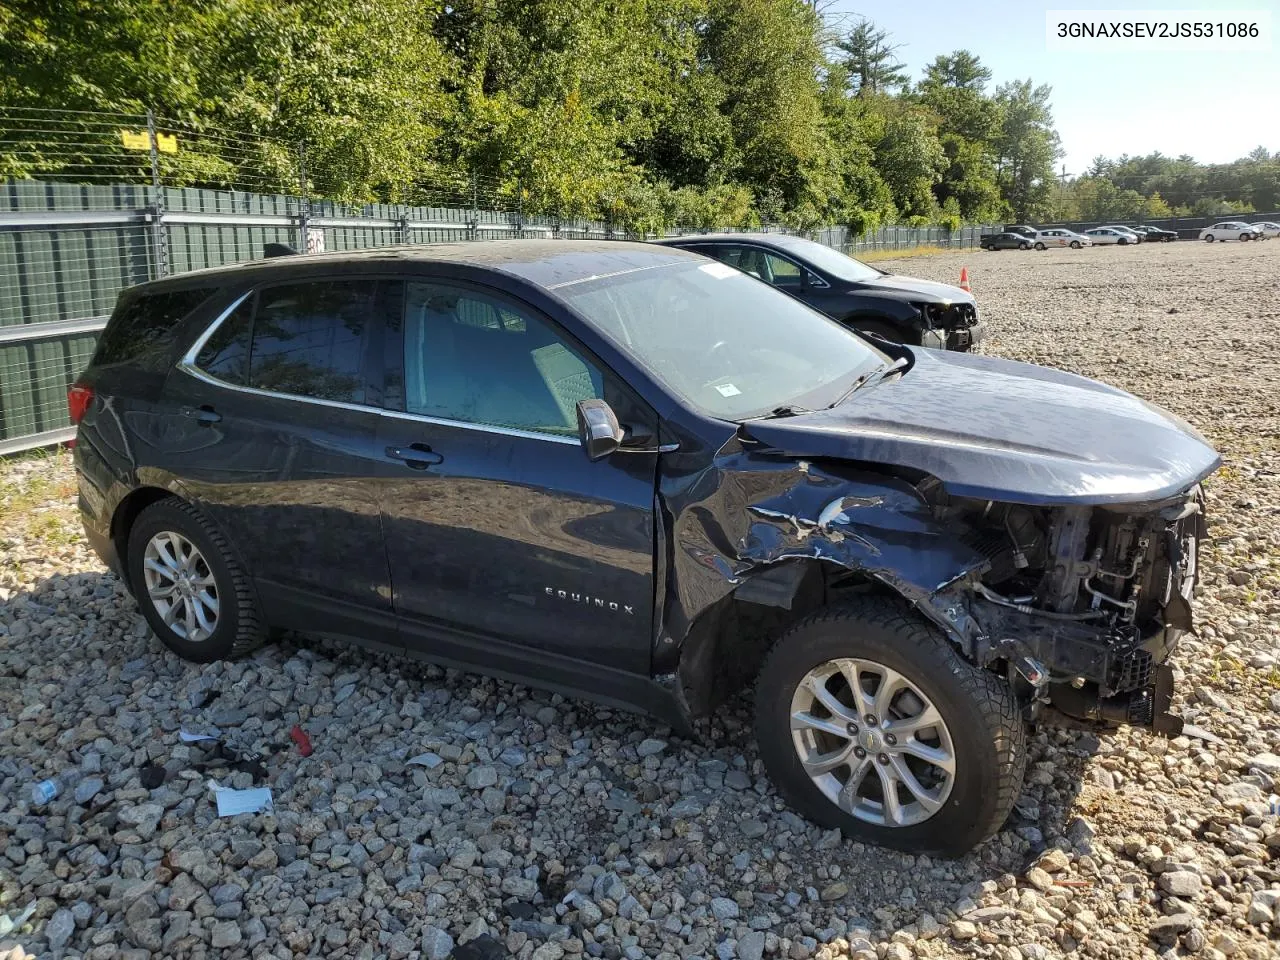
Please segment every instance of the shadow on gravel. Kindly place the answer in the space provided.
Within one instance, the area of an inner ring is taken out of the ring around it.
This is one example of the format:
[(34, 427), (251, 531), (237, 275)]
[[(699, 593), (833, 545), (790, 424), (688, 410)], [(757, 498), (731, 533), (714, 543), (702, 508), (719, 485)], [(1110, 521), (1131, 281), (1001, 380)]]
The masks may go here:
[[(196, 665), (179, 660), (154, 637), (115, 577), (100, 571), (51, 576), (0, 605), (0, 727), (11, 731), (55, 674), (65, 683), (61, 727), (30, 717), (55, 738), (91, 707), (107, 737), (144, 750), (149, 736), (170, 736), (191, 714), (187, 698), (198, 688), (219, 687), (218, 709), (247, 715), (247, 740), (275, 738), (301, 715), (317, 746), (305, 765), (284, 746), (267, 763), (277, 811), (326, 816), (330, 792), (361, 774), (361, 763), (374, 763), (382, 798), (370, 815), (418, 821), (443, 858), (462, 838), (492, 832), (524, 843), (536, 836), (548, 862), (559, 859), (565, 871), (540, 875), (542, 902), (518, 907), (521, 913), (556, 922), (553, 907), (593, 863), (627, 878), (642, 873), (686, 897), (736, 897), (745, 918), (773, 915), (820, 935), (893, 930), (980, 896), (984, 882), (1004, 887), (1050, 845), (1087, 849), (1091, 833), (1072, 819), (1086, 764), (1100, 744), (1095, 736), (1043, 728), (1030, 734), (1026, 787), (1008, 824), (980, 849), (951, 862), (853, 843), (800, 819), (779, 799), (761, 768), (753, 741), (749, 698), (740, 694), (700, 726), (697, 740), (679, 738), (648, 717), (339, 643), (290, 634), (239, 664)], [(55, 740), (27, 737), (6, 756), (4, 778), (22, 779), (47, 770), (66, 755)], [(471, 789), (476, 764), (493, 765), (497, 797)], [(404, 762), (426, 749), (448, 756), (430, 771)], [(506, 916), (512, 904), (494, 901), (491, 908)], [(173, 690), (156, 704), (156, 685)], [(117, 787), (138, 788), (136, 775)], [(279, 705), (261, 714), (271, 694)]]

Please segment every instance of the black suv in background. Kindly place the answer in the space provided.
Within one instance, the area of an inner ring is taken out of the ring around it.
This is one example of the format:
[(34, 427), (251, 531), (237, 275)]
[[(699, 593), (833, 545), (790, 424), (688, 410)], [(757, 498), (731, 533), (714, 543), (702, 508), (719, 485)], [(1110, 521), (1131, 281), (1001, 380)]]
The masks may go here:
[(752, 685), (760, 756), (783, 797), (816, 822), (904, 849), (960, 853), (1000, 828), (1021, 790), (1027, 720), (1063, 715), (1096, 724), (1134, 723), (1172, 734), (1170, 651), (1191, 622), (1190, 600), (1204, 518), (1198, 484), (1220, 460), (1183, 422), (1120, 390), (1054, 369), (865, 339), (792, 298), (720, 263), (658, 244), (540, 240), (441, 245), (276, 259), (151, 282), (123, 293), (89, 367), (70, 392), (80, 507), (90, 544), (124, 580), (154, 632), (177, 654), (199, 662), (245, 654), (277, 628), (314, 632), (649, 711), (684, 731), (740, 687)]
[(854, 329), (894, 342), (963, 351), (971, 350), (982, 340), (983, 330), (974, 296), (955, 286), (886, 273), (820, 243), (786, 234), (736, 233), (695, 235), (659, 240), (664, 245), (690, 250), (726, 263), (791, 295)]

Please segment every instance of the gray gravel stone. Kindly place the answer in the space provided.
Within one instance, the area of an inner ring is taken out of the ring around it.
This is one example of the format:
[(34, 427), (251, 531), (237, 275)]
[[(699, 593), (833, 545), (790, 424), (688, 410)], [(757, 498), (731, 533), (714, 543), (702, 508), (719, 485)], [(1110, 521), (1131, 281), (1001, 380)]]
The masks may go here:
[(423, 932), (421, 949), (424, 960), (446, 960), (454, 949), (454, 939), (445, 931), (435, 926), (428, 926)]

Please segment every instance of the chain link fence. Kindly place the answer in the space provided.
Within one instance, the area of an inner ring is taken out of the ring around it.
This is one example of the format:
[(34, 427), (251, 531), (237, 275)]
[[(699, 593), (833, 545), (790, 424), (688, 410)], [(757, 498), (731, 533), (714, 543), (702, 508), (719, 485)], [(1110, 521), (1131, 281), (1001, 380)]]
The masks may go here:
[[(387, 245), (510, 238), (642, 239), (612, 223), (525, 212), (520, 186), (473, 174), (432, 171), (429, 179), (402, 191), (414, 204), (348, 203), (320, 197), (308, 173), (305, 146), (202, 129), (152, 114), (97, 113), (0, 107), (0, 455), (70, 439), (65, 390), (87, 364), (120, 290), (150, 279), (262, 257), (267, 243), (283, 243), (305, 252), (352, 250)], [(920, 246), (969, 247), (992, 228), (888, 227), (857, 237), (841, 226), (809, 232), (812, 238), (849, 253), (909, 249)], [(667, 234), (705, 232), (694, 228), (675, 228)]]

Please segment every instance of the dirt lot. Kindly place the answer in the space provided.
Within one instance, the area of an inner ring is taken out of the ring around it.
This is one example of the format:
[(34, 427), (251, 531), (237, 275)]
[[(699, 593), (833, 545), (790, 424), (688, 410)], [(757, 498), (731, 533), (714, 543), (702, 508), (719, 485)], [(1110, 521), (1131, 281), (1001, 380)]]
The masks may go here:
[[(1026, 790), (1007, 829), (967, 858), (951, 863), (869, 849), (810, 827), (780, 806), (749, 745), (745, 703), (722, 714), (697, 743), (674, 738), (647, 720), (525, 689), (299, 639), (275, 645), (240, 664), (189, 665), (166, 653), (79, 537), (66, 455), (0, 466), (0, 955), (123, 957), (448, 957), (675, 956), (888, 958), (978, 956), (1015, 960), (1067, 957), (1273, 957), (1280, 954), (1280, 826), (1269, 805), (1280, 778), (1280, 242), (1024, 252), (970, 252), (882, 264), (889, 269), (954, 283), (965, 264), (991, 330), (988, 353), (1060, 367), (1120, 385), (1187, 418), (1220, 448), (1227, 464), (1210, 482), (1211, 533), (1198, 604), (1199, 634), (1179, 648), (1179, 710), (1209, 736), (1162, 741), (1136, 731), (1099, 736), (1041, 730), (1034, 737)], [(199, 750), (179, 743), (178, 728), (210, 723), (264, 754), (276, 812), (218, 820), (206, 780), (248, 787), (252, 773), (194, 770)], [(72, 770), (84, 777), (45, 808), (31, 807), (30, 784)], [(316, 751), (303, 759), (287, 737), (295, 722), (308, 730)], [(141, 785), (139, 767), (163, 764), (169, 779), (152, 790)]]

